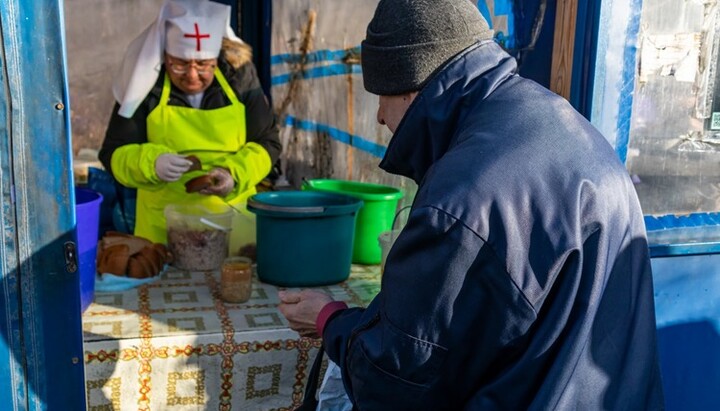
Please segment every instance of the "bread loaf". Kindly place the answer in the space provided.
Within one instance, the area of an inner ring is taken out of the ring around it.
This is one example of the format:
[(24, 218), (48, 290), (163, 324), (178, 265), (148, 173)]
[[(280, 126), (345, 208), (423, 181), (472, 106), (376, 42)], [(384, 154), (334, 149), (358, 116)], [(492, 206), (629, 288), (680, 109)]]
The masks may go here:
[(152, 246), (156, 249), (157, 252), (164, 256), (164, 260), (165, 264), (170, 264), (174, 262), (174, 257), (172, 253), (166, 246), (162, 244), (157, 243)]
[(116, 232), (107, 232), (98, 244), (98, 252), (96, 268), (99, 273), (107, 273), (134, 278), (148, 278), (158, 275), (163, 269), (166, 264), (172, 262), (172, 254), (163, 244), (153, 243), (144, 238), (128, 234)]
[(153, 269), (151, 263), (141, 254), (136, 254), (129, 259), (127, 275), (128, 277), (140, 279), (148, 278), (154, 276)]
[(104, 248), (99, 254), (97, 260), (97, 271), (103, 273), (111, 273), (117, 275), (125, 275), (127, 268), (130, 255), (128, 245), (124, 244), (117, 244)]
[(145, 247), (152, 245), (152, 242), (145, 238), (119, 232), (112, 231), (108, 231), (100, 241), (99, 248), (102, 249), (118, 244), (126, 244), (129, 248), (129, 255), (133, 255)]

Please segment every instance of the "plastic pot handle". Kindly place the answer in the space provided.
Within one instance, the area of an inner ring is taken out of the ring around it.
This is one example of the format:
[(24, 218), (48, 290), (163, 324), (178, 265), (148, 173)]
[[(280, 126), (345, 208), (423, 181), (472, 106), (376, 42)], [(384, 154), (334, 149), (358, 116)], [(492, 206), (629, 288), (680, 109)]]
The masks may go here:
[(320, 206), (314, 207), (287, 207), (274, 205), (258, 202), (252, 199), (248, 199), (247, 204), (251, 207), (261, 210), (268, 211), (280, 212), (309, 213), (322, 213), (325, 211), (325, 207)]

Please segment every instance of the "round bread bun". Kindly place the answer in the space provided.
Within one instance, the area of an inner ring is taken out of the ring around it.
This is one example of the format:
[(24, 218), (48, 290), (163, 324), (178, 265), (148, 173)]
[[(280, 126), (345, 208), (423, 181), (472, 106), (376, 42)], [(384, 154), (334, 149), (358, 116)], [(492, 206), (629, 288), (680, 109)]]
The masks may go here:
[(200, 160), (196, 156), (192, 155), (186, 157), (185, 158), (193, 163), (187, 171), (188, 172), (193, 171), (202, 170), (202, 165)]
[(188, 193), (193, 193), (198, 192), (204, 189), (214, 185), (215, 183), (214, 179), (209, 175), (203, 175), (189, 180), (185, 184), (187, 194)]

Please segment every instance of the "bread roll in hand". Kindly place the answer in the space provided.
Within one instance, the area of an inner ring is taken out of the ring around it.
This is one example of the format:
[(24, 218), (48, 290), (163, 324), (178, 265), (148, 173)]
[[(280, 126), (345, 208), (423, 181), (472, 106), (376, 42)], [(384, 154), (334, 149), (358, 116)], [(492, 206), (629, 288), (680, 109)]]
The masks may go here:
[(187, 194), (188, 193), (196, 193), (214, 185), (216, 182), (212, 176), (208, 175), (203, 175), (189, 180), (185, 184)]
[(185, 172), (188, 172), (202, 170), (202, 164), (200, 160), (196, 156), (192, 155), (184, 157), (188, 160), (192, 162), (192, 164), (188, 170)]

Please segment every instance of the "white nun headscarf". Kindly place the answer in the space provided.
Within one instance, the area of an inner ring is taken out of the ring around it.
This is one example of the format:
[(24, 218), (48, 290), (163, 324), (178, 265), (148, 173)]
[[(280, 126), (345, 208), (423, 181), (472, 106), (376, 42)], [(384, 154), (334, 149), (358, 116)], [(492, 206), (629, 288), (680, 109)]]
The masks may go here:
[(181, 59), (189, 60), (194, 59), (199, 60), (219, 57), (223, 37), (242, 43), (230, 26), (230, 6), (207, 0), (166, 0), (162, 6), (156, 20), (152, 23), (136, 38), (129, 45), (120, 68), (113, 83), (113, 93), (120, 106), (118, 114), (127, 118), (131, 117), (157, 81), (162, 65), (164, 52)]

